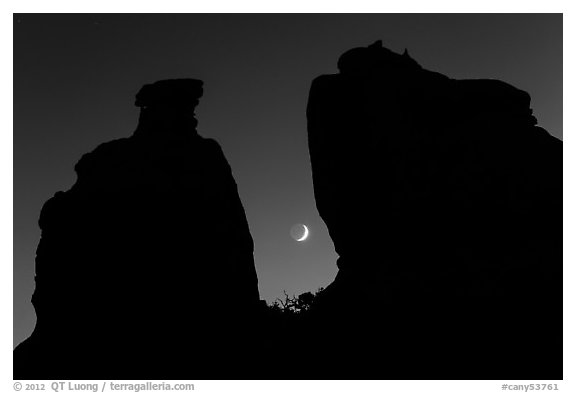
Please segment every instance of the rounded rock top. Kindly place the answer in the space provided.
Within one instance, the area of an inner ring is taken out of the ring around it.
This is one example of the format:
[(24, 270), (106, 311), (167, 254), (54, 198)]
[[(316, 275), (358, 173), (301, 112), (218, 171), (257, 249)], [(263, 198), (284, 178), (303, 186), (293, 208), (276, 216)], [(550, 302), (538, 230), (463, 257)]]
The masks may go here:
[(136, 95), (135, 107), (169, 106), (180, 105), (185, 106), (198, 103), (198, 99), (203, 95), (203, 81), (197, 79), (185, 78), (183, 79), (172, 79), (162, 80), (149, 84), (144, 85)]

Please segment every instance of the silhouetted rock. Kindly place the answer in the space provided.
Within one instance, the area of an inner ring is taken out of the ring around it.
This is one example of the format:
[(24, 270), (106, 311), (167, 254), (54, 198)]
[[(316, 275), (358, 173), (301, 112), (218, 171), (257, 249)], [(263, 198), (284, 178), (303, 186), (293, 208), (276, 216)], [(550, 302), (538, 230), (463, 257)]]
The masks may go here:
[(562, 378), (562, 143), (537, 125), (527, 93), (499, 80), (457, 80), (424, 69), (406, 53), (399, 55), (376, 43), (366, 48), (355, 48), (343, 54), (338, 61), (339, 74), (318, 76), (312, 83), (307, 110), (309, 141), (316, 204), (339, 254), (337, 279), (321, 294), (314, 311), (319, 334), (311, 341), (324, 342), (325, 368), (342, 378), (525, 379)]
[(203, 90), (200, 80), (170, 80), (145, 86), (136, 97), (142, 114), (134, 136), (103, 144), (77, 163), (78, 182), (68, 191), (58, 193), (44, 205), (40, 219), (42, 237), (37, 251), (34, 305), (39, 319), (34, 333), (14, 351), (14, 377), (18, 379), (257, 379), (562, 379), (562, 144), (535, 124), (528, 94), (497, 80), (456, 80), (424, 69), (406, 53), (398, 55), (378, 43), (346, 52), (338, 62), (340, 74), (319, 76), (312, 84), (307, 111), (310, 152), (316, 204), (339, 254), (337, 279), (323, 291), (285, 300), (285, 307), (264, 308), (259, 300), (253, 257), (253, 243), (231, 171), (217, 142), (196, 135), (193, 111)]
[(32, 335), (15, 350), (14, 378), (54, 379), (135, 378), (228, 378), (237, 376), (242, 348), (249, 346), (259, 298), (253, 255), (253, 242), (231, 170), (218, 143), (197, 135), (194, 108), (202, 94), (202, 82), (197, 79), (160, 81), (143, 87), (136, 97), (136, 105), (141, 108), (139, 124), (133, 136), (105, 143), (82, 157), (75, 167), (78, 179), (69, 191), (59, 192), (43, 206), (39, 222), (42, 232), (36, 260), (36, 288), (33, 297), (38, 323)]

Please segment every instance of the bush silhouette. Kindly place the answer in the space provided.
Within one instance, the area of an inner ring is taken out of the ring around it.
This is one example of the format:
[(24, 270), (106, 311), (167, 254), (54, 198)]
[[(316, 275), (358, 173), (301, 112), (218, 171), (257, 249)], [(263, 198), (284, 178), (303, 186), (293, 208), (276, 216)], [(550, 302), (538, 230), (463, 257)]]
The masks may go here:
[(295, 295), (290, 296), (284, 290), (284, 299), (277, 298), (272, 304), (268, 305), (269, 309), (273, 314), (288, 317), (304, 316), (310, 311), (316, 300), (318, 295), (324, 291), (324, 287), (320, 287), (316, 292), (305, 292), (297, 296)]

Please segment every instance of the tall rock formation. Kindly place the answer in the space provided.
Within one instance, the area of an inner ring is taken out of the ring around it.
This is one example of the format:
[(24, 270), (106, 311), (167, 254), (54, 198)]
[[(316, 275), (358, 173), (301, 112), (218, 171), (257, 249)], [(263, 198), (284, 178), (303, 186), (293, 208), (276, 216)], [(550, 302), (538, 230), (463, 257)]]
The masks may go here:
[(338, 59), (339, 74), (319, 76), (312, 82), (307, 111), (310, 155), (317, 208), (328, 228), (338, 254), (339, 274), (320, 299), (315, 311), (318, 321), (323, 324), (324, 351), (339, 359), (330, 365), (344, 376), (374, 378), (507, 379), (562, 378), (562, 143), (536, 124), (527, 93), (499, 80), (458, 80), (424, 69), (406, 53), (399, 55), (376, 43), (368, 47), (351, 49)]
[(251, 341), (250, 334), (259, 299), (253, 255), (253, 242), (231, 170), (218, 143), (197, 135), (194, 110), (203, 92), (201, 81), (192, 79), (160, 81), (143, 87), (136, 97), (136, 106), (142, 108), (138, 126), (132, 137), (104, 143), (82, 157), (75, 167), (78, 177), (71, 190), (58, 193), (43, 206), (39, 222), (42, 232), (36, 259), (36, 287), (32, 301), (37, 314), (37, 324), (32, 336), (15, 350), (14, 378), (54, 379), (139, 378), (155, 379), (176, 377), (183, 379), (233, 377), (239, 351)]

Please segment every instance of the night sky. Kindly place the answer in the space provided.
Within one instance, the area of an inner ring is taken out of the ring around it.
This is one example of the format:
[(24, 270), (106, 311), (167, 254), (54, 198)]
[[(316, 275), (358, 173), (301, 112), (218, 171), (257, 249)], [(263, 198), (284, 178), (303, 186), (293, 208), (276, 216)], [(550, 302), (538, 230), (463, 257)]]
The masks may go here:
[[(14, 345), (32, 333), (36, 318), (30, 300), (34, 287), (34, 257), (40, 234), (37, 222), (42, 204), (56, 192), (70, 188), (76, 179), (73, 167), (80, 157), (103, 142), (132, 135), (137, 123), (138, 110), (134, 105), (134, 95), (143, 84), (162, 79), (190, 77), (204, 80), (205, 93), (197, 110), (198, 134), (218, 140), (233, 170), (255, 243), (255, 260), (261, 297), (270, 302), (284, 293), (297, 294), (330, 284), (336, 273), (336, 257), (331, 241), (315, 207), (307, 143), (305, 109), (311, 80), (321, 74), (336, 72), (336, 59), (346, 50), (382, 39), (385, 46), (400, 53), (405, 47), (423, 67), (457, 78), (498, 78), (530, 93), (534, 112), (541, 125), (557, 138), (562, 138), (562, 15), (499, 15), (491, 14), (451, 15), (351, 14), (278, 14), (76, 15), (24, 15), (14, 15)], [(297, 222), (307, 225), (311, 234), (306, 241), (296, 242), (289, 232)]]

